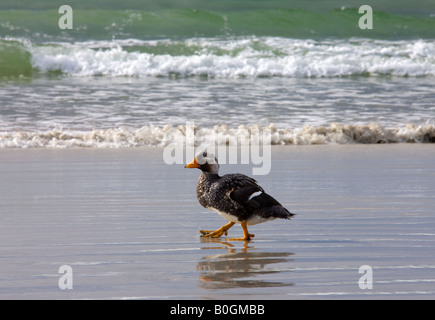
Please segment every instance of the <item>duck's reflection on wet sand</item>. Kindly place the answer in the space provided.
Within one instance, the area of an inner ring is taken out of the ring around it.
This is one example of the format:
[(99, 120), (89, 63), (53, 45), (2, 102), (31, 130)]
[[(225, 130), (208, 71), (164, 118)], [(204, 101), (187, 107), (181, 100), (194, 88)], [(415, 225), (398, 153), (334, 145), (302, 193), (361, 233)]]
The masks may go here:
[(199, 271), (200, 287), (207, 289), (225, 289), (245, 287), (274, 287), (293, 286), (291, 282), (268, 280), (266, 275), (287, 272), (291, 270), (288, 265), (275, 265), (291, 262), (293, 253), (289, 252), (263, 252), (256, 249), (253, 242), (244, 241), (242, 247), (237, 247), (230, 242), (218, 239), (202, 238), (201, 241), (205, 244), (216, 243), (217, 246), (205, 246), (201, 249), (215, 249), (223, 252), (220, 253), (204, 256), (195, 268)]

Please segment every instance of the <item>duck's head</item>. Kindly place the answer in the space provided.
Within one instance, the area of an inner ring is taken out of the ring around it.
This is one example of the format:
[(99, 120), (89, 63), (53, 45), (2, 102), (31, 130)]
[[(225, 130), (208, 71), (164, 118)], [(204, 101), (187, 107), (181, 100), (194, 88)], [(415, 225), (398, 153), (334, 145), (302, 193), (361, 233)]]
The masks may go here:
[(192, 161), (185, 166), (185, 168), (198, 168), (204, 172), (207, 173), (214, 174), (218, 174), (219, 170), (219, 165), (216, 157), (212, 154), (208, 153), (205, 151), (198, 153)]

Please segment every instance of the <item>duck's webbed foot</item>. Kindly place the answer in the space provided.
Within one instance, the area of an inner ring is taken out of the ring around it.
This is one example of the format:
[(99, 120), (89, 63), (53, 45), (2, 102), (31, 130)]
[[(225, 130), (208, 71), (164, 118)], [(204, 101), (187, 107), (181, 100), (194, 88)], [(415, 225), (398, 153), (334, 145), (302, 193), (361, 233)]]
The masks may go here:
[(203, 237), (210, 237), (215, 238), (220, 237), (225, 234), (226, 235), (228, 235), (228, 230), (236, 223), (234, 222), (229, 222), (229, 223), (214, 231), (206, 230), (200, 230), (200, 234), (201, 233)]

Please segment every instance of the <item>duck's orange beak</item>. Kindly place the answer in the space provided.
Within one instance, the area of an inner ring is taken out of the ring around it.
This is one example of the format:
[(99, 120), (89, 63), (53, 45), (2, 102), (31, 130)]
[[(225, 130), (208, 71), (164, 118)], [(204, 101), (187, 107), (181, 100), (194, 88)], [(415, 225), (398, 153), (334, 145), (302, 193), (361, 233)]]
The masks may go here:
[(185, 168), (200, 168), (200, 166), (197, 161), (195, 157), (191, 162), (186, 165)]

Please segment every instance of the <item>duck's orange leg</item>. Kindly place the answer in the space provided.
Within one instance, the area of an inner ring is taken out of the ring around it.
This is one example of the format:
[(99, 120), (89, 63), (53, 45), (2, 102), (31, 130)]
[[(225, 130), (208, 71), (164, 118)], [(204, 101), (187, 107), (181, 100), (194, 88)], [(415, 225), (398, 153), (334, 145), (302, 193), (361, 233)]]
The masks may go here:
[(254, 234), (250, 234), (248, 231), (246, 221), (245, 221), (241, 223), (241, 224), (243, 231), (243, 238), (239, 238), (227, 239), (230, 241), (248, 241), (255, 236)]

